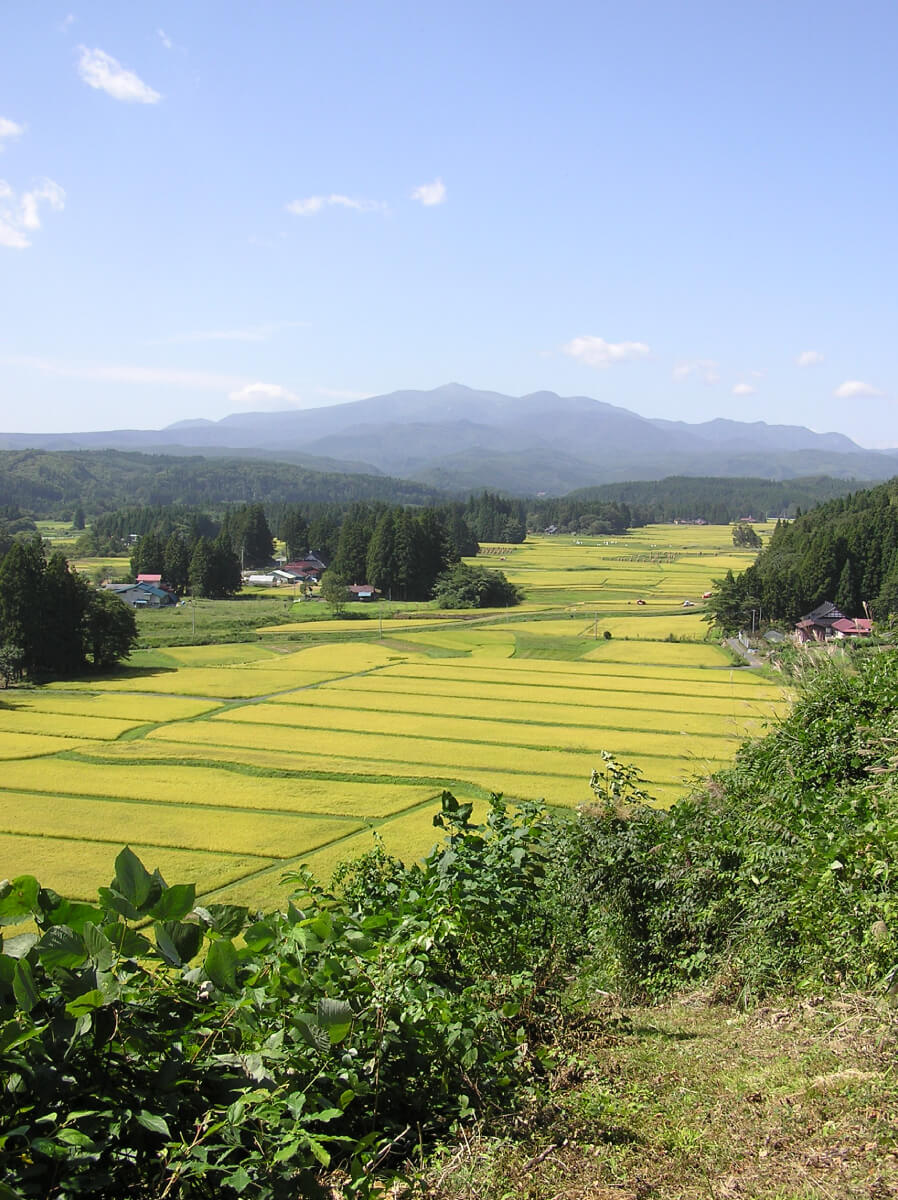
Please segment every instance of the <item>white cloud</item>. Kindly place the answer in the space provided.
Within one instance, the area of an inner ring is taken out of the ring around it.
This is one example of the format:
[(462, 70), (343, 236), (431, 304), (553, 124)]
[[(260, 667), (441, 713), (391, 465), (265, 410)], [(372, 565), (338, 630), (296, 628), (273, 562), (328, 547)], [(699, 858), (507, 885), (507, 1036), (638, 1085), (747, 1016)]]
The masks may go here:
[(833, 395), (838, 398), (871, 397), (878, 397), (884, 395), (881, 391), (873, 386), (865, 382), (857, 380), (849, 380), (844, 382), (834, 390)]
[(638, 342), (629, 342), (611, 343), (600, 337), (594, 336), (581, 336), (573, 339), (561, 347), (563, 353), (580, 361), (589, 366), (601, 369), (620, 363), (648, 357), (650, 353), (648, 345)]
[(57, 26), (59, 32), (66, 33), (71, 25), (75, 23), (76, 19), (75, 14), (69, 13)]
[(796, 365), (802, 368), (820, 364), (824, 361), (824, 356), (821, 352), (814, 350), (807, 350), (800, 353), (795, 359)]
[(40, 209), (43, 204), (56, 212), (64, 209), (65, 191), (51, 179), (43, 179), (31, 190), (18, 197), (7, 182), (0, 180), (0, 246), (23, 250), (31, 245), (29, 234), (41, 228)]
[(719, 382), (718, 364), (715, 360), (707, 359), (683, 361), (675, 365), (672, 371), (673, 378), (678, 381), (684, 381), (693, 375), (697, 375), (707, 384), (711, 385)]
[(173, 43), (170, 37), (165, 32), (163, 29), (159, 28), (157, 31), (157, 35), (165, 48), (169, 50), (173, 49)]
[(161, 95), (139, 78), (137, 74), (125, 68), (114, 58), (98, 48), (91, 50), (81, 45), (78, 68), (80, 76), (85, 83), (94, 88), (105, 92), (116, 100), (132, 103), (155, 104), (161, 99)]
[(4, 148), (5, 140), (11, 140), (20, 136), (24, 131), (24, 126), (17, 123), (7, 118), (0, 117), (0, 153)]
[(447, 197), (447, 189), (442, 179), (438, 178), (431, 183), (424, 184), (414, 189), (411, 194), (411, 198), (418, 201), (425, 206), (435, 206), (444, 203)]
[(747, 396), (755, 394), (756, 390), (754, 387), (746, 383), (739, 383), (734, 385), (731, 391), (734, 396)]
[(100, 382), (145, 384), (178, 387), (190, 390), (230, 391), (245, 386), (246, 381), (238, 377), (204, 371), (130, 365), (78, 364), (60, 363), (34, 357), (22, 356), (8, 356), (0, 360), (6, 365), (30, 368), (53, 376)]
[(385, 211), (386, 206), (382, 202), (365, 199), (358, 199), (339, 194), (331, 194), (327, 196), (317, 195), (295, 200), (286, 205), (286, 211), (296, 216), (307, 216), (316, 214), (326, 207), (340, 207), (360, 212), (368, 212)]
[(229, 400), (241, 405), (243, 409), (250, 408), (262, 411), (278, 411), (278, 406), (290, 408), (299, 406), (300, 398), (280, 385), (257, 382), (242, 387), (229, 393)]

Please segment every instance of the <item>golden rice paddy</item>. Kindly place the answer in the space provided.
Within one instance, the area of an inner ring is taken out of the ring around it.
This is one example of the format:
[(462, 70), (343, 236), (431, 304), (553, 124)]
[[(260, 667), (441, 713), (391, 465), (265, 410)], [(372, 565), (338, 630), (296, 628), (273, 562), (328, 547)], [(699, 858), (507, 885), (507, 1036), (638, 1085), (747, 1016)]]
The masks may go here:
[[(757, 671), (739, 668), (720, 646), (706, 641), (700, 595), (725, 569), (744, 567), (751, 557), (732, 551), (725, 528), (655, 527), (622, 539), (533, 539), (490, 560), (529, 592), (521, 609), (416, 620), (380, 622), (297, 621), (267, 629), (259, 642), (136, 651), (127, 669), (110, 676), (0, 693), (0, 877), (29, 872), (68, 895), (86, 899), (110, 877), (116, 850), (126, 842), (171, 882), (195, 880), (201, 895), (258, 905), (282, 902), (281, 873), (306, 861), (325, 879), (339, 860), (368, 848), (375, 829), (389, 851), (411, 860), (425, 853), (437, 836), (431, 823), (439, 793), (446, 786), (479, 803), (492, 791), (569, 807), (590, 799), (588, 778), (603, 749), (639, 766), (655, 802), (669, 805), (701, 776), (729, 762), (742, 739), (757, 734), (785, 708), (782, 691)], [(699, 607), (682, 611), (685, 598)]]

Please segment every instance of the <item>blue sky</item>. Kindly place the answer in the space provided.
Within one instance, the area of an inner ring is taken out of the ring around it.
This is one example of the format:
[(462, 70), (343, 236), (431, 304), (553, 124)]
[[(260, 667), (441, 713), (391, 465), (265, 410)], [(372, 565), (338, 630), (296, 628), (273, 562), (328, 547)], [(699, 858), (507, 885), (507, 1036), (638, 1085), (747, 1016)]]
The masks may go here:
[(728, 3), (492, 0), (313, 0), (55, 4), (8, 0), (0, 18), (0, 429), (38, 431), (160, 426), (182, 418), (328, 404), (401, 388), (430, 388), (452, 380), (517, 395), (541, 389), (596, 397), (650, 415), (697, 421), (724, 416), (844, 431), (866, 446), (898, 446), (898, 344), (896, 338), (898, 11), (893, 3)]

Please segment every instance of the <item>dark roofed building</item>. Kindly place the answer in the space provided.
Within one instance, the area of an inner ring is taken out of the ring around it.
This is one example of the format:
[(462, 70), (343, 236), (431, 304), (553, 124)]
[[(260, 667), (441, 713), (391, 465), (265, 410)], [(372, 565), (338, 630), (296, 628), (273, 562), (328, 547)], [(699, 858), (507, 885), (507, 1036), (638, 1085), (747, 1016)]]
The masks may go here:
[(795, 631), (799, 642), (824, 641), (833, 635), (833, 628), (836, 622), (845, 620), (844, 614), (831, 602), (825, 601), (810, 613), (803, 617), (795, 626)]

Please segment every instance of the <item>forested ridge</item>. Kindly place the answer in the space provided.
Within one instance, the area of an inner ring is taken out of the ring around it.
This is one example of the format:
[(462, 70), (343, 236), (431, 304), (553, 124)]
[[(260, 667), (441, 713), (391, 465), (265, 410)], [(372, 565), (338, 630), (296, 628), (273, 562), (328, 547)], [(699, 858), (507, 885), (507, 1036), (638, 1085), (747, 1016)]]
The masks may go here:
[[(0, 450), (0, 506), (15, 505), (38, 518), (66, 519), (79, 507), (91, 519), (129, 506), (215, 508), (225, 504), (262, 502), (269, 506), (382, 501), (389, 504), (426, 505), (446, 502), (448, 494), (419, 483), (382, 476), (317, 471), (277, 460), (164, 455), (112, 450), (70, 451)], [(486, 541), (516, 541), (515, 528), (527, 524), (536, 531), (552, 524), (576, 530), (601, 521), (595, 532), (621, 532), (629, 526), (699, 519), (726, 525), (742, 516), (788, 515), (857, 488), (857, 482), (822, 476), (779, 481), (765, 479), (675, 476), (657, 481), (637, 481), (577, 489), (564, 497), (526, 500), (504, 498), (506, 529), (499, 523), (479, 535)]]
[(582, 513), (591, 503), (625, 505), (629, 516), (626, 524), (637, 525), (701, 519), (712, 524), (728, 524), (747, 516), (762, 520), (769, 516), (794, 516), (797, 509), (806, 509), (867, 485), (862, 482), (823, 476), (778, 480), (758, 478), (673, 476), (656, 481), (638, 481), (608, 484), (573, 491), (563, 498), (541, 501), (537, 511), (559, 524), (573, 513)]
[(825, 601), (832, 601), (847, 616), (864, 616), (865, 604), (878, 620), (898, 612), (898, 478), (876, 487), (832, 500), (789, 522), (779, 522), (754, 564), (736, 577), (731, 573), (717, 581), (708, 608), (716, 623), (727, 631), (741, 627), (749, 610), (761, 608), (764, 621), (792, 623)]
[(225, 458), (183, 457), (111, 450), (86, 451), (0, 450), (0, 506), (13, 503), (41, 518), (67, 519), (74, 507), (81, 506), (90, 517), (130, 505), (215, 506), (226, 503), (275, 502), (342, 502), (379, 499), (389, 503), (426, 504), (440, 499), (442, 494), (424, 485), (377, 475), (354, 475), (315, 471), (283, 462), (235, 457)]

